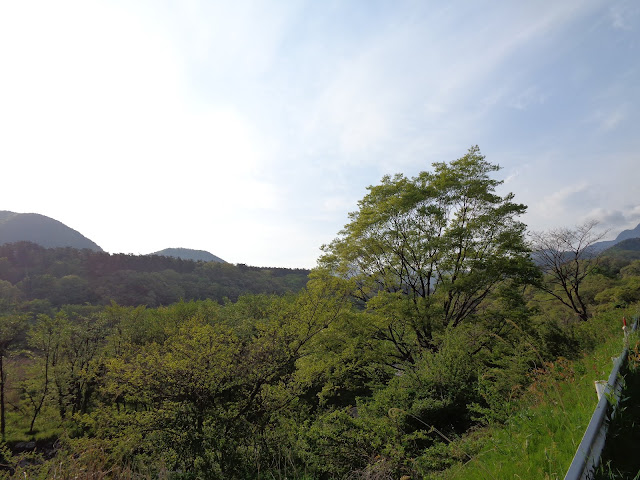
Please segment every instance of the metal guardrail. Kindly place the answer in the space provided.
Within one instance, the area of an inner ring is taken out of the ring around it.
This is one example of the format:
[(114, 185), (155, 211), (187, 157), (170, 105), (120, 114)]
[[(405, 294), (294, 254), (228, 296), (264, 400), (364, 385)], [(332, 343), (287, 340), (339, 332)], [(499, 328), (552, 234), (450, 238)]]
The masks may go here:
[[(610, 420), (613, 416), (621, 393), (622, 387), (619, 374), (627, 359), (629, 347), (625, 342), (625, 346), (620, 356), (616, 359), (603, 393), (600, 397), (598, 403), (566, 475), (564, 480), (592, 480), (599, 464), (601, 455), (605, 442)], [(637, 316), (631, 329), (635, 332), (638, 322)]]

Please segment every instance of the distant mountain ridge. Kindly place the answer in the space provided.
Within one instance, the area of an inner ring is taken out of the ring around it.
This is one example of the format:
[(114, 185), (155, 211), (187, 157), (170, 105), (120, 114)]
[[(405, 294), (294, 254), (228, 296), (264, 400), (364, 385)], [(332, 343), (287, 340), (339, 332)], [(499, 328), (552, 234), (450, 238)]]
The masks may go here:
[(8, 211), (0, 211), (0, 245), (23, 241), (33, 242), (45, 248), (68, 247), (80, 249), (88, 249), (99, 252), (104, 251), (96, 243), (59, 221), (37, 213), (19, 213)]
[(207, 251), (182, 248), (168, 248), (149, 254), (150, 255), (155, 255), (171, 257), (186, 260), (227, 263), (227, 262)]
[[(37, 213), (18, 213), (10, 211), (0, 211), (0, 245), (25, 241), (37, 244), (45, 248), (70, 247), (80, 249), (88, 249), (98, 252), (103, 252), (103, 249), (94, 242), (77, 231), (54, 219)], [(226, 261), (207, 251), (184, 248), (168, 248), (149, 254), (164, 256), (186, 260), (210, 262), (227, 263)]]
[(628, 229), (621, 232), (614, 240), (602, 241), (594, 243), (591, 247), (597, 252), (601, 252), (614, 246), (625, 240), (640, 238), (640, 223), (633, 229)]

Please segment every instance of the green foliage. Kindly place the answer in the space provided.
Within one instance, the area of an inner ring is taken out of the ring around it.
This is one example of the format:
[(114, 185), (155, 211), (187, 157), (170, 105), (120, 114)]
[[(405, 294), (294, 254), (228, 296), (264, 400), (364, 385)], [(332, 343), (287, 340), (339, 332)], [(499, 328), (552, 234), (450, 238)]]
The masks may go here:
[(325, 478), (344, 478), (353, 471), (363, 470), (372, 463), (381, 458), (379, 454), (385, 442), (385, 437), (394, 435), (394, 431), (387, 422), (378, 422), (374, 424), (354, 417), (354, 414), (343, 410), (334, 410), (320, 416), (304, 433), (305, 444), (304, 448), (303, 459), (310, 470)]
[[(221, 302), (226, 298), (236, 301), (243, 294), (254, 293), (281, 294), (300, 291), (307, 282), (308, 270), (279, 268), (261, 268), (215, 262), (199, 262), (155, 255), (147, 256), (116, 254), (69, 248), (46, 248), (28, 242), (0, 245), (0, 283), (0, 296), (0, 309), (3, 304), (11, 305), (20, 300), (48, 300), (55, 308), (68, 304), (82, 304), (86, 303), (106, 305), (114, 301), (122, 305), (132, 306), (145, 305), (152, 307), (170, 304), (185, 299), (213, 299)], [(40, 309), (37, 313), (53, 313)]]
[[(136, 465), (147, 458), (163, 458), (168, 468), (194, 475), (244, 479), (268, 465), (275, 454), (281, 454), (287, 442), (295, 441), (280, 430), (282, 423), (290, 424), (289, 416), (298, 414), (305, 382), (297, 377), (297, 362), (316, 348), (312, 340), (333, 323), (346, 303), (339, 282), (327, 278), (310, 282), (309, 287), (294, 298), (246, 297), (237, 305), (211, 308), (205, 303), (182, 303), (158, 310), (151, 317), (163, 325), (162, 334), (146, 341), (128, 341), (125, 328), (117, 335), (117, 353), (103, 362), (104, 372), (99, 392), (104, 405), (76, 418), (78, 435), (114, 439), (112, 455)], [(149, 318), (141, 312), (112, 305), (108, 310), (108, 318), (122, 327), (128, 317)], [(237, 314), (241, 311), (252, 314), (241, 321)], [(228, 323), (225, 319), (227, 311), (233, 317)]]
[(631, 277), (635, 276), (636, 277), (640, 276), (640, 260), (635, 260), (630, 263), (622, 268), (621, 267), (620, 274), (623, 277)]
[(600, 303), (613, 304), (614, 306), (623, 308), (640, 301), (640, 277), (636, 276), (626, 276), (619, 281), (617, 285), (603, 290), (595, 296), (595, 300)]
[[(531, 374), (531, 381), (520, 398), (510, 398), (512, 407), (508, 420), (503, 424), (498, 423), (474, 435), (456, 440), (453, 444), (470, 454), (472, 460), (462, 462), (434, 477), (448, 480), (463, 479), (468, 480), (493, 478), (548, 479), (562, 478), (566, 472), (597, 403), (593, 382), (608, 377), (612, 367), (611, 357), (620, 353), (623, 345), (620, 323), (621, 315), (630, 316), (632, 312), (611, 311), (605, 314), (597, 314), (588, 322), (580, 322), (576, 327), (576, 336), (581, 340), (580, 349), (587, 352), (579, 360), (572, 362), (561, 358), (545, 363)], [(597, 345), (594, 351), (589, 351), (588, 345)]]
[(21, 290), (17, 287), (13, 285), (9, 282), (4, 280), (0, 280), (0, 312), (6, 312), (11, 311), (11, 307), (16, 305), (23, 299), (23, 294)]
[(385, 176), (380, 185), (369, 187), (369, 193), (359, 203), (360, 211), (349, 214), (351, 221), (340, 233), (340, 237), (324, 248), (325, 254), (319, 263), (336, 274), (356, 281), (355, 296), (365, 303), (369, 311), (380, 318), (379, 338), (392, 343), (400, 360), (414, 361), (420, 349), (438, 349), (438, 336), (448, 328), (473, 321), (482, 303), (504, 284), (528, 281), (535, 277), (536, 271), (530, 262), (523, 235), (525, 226), (516, 219), (527, 209), (524, 205), (514, 203), (512, 193), (503, 197), (496, 195), (495, 189), (502, 183), (489, 177), (498, 167), (485, 161), (477, 147), (472, 147), (465, 156), (448, 164), (435, 163), (433, 172), (423, 172), (411, 180), (399, 174), (393, 177)]
[(640, 239), (636, 238), (630, 238), (620, 242), (602, 253), (614, 262), (627, 264), (631, 262), (640, 260)]
[(26, 324), (26, 317), (17, 315), (4, 315), (0, 317), (0, 433), (3, 443), (6, 439), (6, 384), (7, 374), (5, 370), (5, 359), (9, 354), (17, 345), (23, 337)]

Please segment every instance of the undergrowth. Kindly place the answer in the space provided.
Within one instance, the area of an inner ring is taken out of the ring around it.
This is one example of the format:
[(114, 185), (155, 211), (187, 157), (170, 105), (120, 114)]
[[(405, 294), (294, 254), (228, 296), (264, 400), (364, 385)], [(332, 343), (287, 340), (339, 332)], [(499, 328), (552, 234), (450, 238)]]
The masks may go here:
[(629, 317), (632, 312), (613, 311), (593, 318), (582, 334), (599, 339), (595, 348), (574, 362), (561, 358), (553, 362), (545, 362), (542, 367), (533, 372), (534, 378), (526, 392), (518, 401), (506, 423), (491, 425), (457, 441), (450, 445), (451, 450), (463, 450), (472, 458), (430, 478), (452, 480), (485, 480), (489, 479), (548, 480), (563, 479), (598, 402), (593, 381), (607, 379), (613, 366), (612, 357), (619, 355), (623, 347), (623, 339), (620, 320), (625, 313)]

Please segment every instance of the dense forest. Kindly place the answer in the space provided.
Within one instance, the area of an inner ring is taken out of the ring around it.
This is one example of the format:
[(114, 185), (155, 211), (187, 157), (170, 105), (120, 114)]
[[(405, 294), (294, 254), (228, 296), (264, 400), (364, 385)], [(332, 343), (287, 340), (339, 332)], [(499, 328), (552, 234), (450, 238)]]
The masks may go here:
[(142, 255), (112, 254), (85, 249), (63, 248), (45, 248), (31, 242), (18, 242), (0, 245), (0, 302), (26, 301), (25, 308), (40, 313), (50, 313), (49, 309), (71, 304), (107, 305), (114, 301), (121, 305), (131, 306), (144, 305), (151, 307), (166, 305), (182, 300), (212, 299), (221, 302), (226, 299), (234, 301), (242, 294), (253, 293), (281, 294), (298, 291), (304, 287), (310, 271), (304, 269), (264, 268), (216, 262), (193, 261), (158, 255)]
[[(372, 186), (335, 240), (324, 247), (317, 266), (306, 279), (307, 272), (191, 262), (163, 257), (139, 257), (63, 249), (44, 249), (28, 243), (0, 246), (0, 291), (3, 303), (0, 321), (0, 398), (5, 476), (18, 478), (309, 479), (390, 479), (445, 478), (448, 467), (466, 462), (471, 450), (458, 447), (461, 439), (476, 438), (485, 426), (508, 422), (512, 401), (526, 397), (529, 387), (557, 362), (579, 358), (597, 344), (604, 331), (618, 330), (617, 317), (640, 300), (640, 261), (618, 256), (589, 255), (588, 246), (599, 239), (592, 224), (529, 235), (519, 218), (527, 209), (510, 195), (498, 196), (497, 166), (487, 162), (475, 146), (458, 160), (439, 164), (415, 177), (385, 176), (379, 185)], [(578, 245), (572, 258), (571, 250), (553, 251), (551, 245)], [(533, 263), (532, 249), (546, 254)]]

